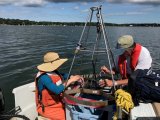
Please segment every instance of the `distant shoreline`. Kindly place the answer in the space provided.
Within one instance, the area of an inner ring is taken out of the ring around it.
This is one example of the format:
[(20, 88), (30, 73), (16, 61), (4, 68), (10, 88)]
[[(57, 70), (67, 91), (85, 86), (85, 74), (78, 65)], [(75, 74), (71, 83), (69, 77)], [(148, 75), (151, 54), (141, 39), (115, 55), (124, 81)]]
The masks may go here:
[[(10, 19), (0, 18), (0, 25), (16, 25), (23, 26), (27, 25), (36, 26), (34, 25), (43, 26), (83, 26), (86, 24), (83, 22), (55, 22), (41, 21), (39, 22), (26, 20), (12, 19)], [(160, 24), (158, 23), (131, 23), (123, 24), (109, 23), (105, 23), (106, 26), (120, 26), (122, 27), (125, 26), (123, 27), (127, 26), (132, 27), (136, 26), (136, 27), (140, 26), (141, 28), (141, 26), (146, 27), (160, 27)], [(95, 22), (90, 23), (91, 26), (95, 26), (98, 24)]]

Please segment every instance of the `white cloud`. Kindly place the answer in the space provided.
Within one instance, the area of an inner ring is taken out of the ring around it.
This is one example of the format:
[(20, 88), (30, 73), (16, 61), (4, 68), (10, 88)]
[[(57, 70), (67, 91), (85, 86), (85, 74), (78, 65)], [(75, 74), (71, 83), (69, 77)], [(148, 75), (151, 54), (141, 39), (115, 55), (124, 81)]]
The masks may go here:
[(148, 7), (143, 9), (142, 10), (142, 11), (149, 12), (154, 10), (156, 8), (152, 7)]
[(5, 5), (12, 4), (16, 2), (16, 0), (0, 0), (0, 5)]
[(54, 2), (82, 2), (80, 3), (84, 2), (88, 3), (86, 2), (102, 2), (117, 3), (128, 3), (143, 4), (147, 4), (156, 5), (160, 4), (160, 0), (82, 0), (84, 1), (80, 0), (47, 0), (45, 1)]
[(77, 10), (79, 9), (79, 6), (75, 6), (74, 9)]
[(88, 5), (88, 3), (87, 2), (83, 2), (80, 4), (84, 5)]
[(82, 13), (89, 12), (89, 9), (85, 9), (81, 11)]
[(126, 15), (138, 15), (147, 14), (145, 12), (126, 12)]
[(9, 4), (19, 6), (34, 6), (32, 7), (36, 6), (40, 6), (45, 4), (46, 3), (45, 0), (1, 0), (0, 3), (0, 5), (8, 5)]
[(105, 15), (108, 16), (124, 16), (133, 15), (137, 15), (148, 14), (144, 12), (122, 12), (120, 13), (112, 13)]
[(160, 5), (160, 0), (82, 0), (84, 1), (80, 0), (0, 0), (0, 5), (7, 5), (9, 4), (21, 6), (21, 5), (26, 6), (34, 6), (32, 7), (36, 6), (34, 7), (39, 6), (41, 6), (48, 2), (52, 2), (56, 3), (65, 2), (65, 3), (70, 2), (79, 2), (83, 5), (87, 5), (90, 2), (99, 2), (97, 3), (101, 2), (116, 3), (128, 3), (141, 4), (145, 4), (156, 5)]
[(142, 4), (146, 4), (155, 5), (159, 5), (160, 4), (160, 0), (106, 0), (107, 2), (114, 3), (129, 3)]

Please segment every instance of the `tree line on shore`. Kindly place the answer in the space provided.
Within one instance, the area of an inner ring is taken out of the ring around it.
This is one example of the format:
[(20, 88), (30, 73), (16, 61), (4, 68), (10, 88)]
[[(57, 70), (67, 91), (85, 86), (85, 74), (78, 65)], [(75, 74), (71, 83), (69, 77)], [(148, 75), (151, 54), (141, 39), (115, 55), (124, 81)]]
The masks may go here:
[[(14, 19), (10, 19), (0, 18), (0, 25), (44, 25), (48, 26), (46, 25), (62, 26), (83, 26), (86, 24), (83, 22), (56, 22), (40, 21), (41, 22), (26, 20)], [(110, 23), (105, 23), (106, 26), (149, 26), (156, 27), (160, 27), (160, 24), (158, 23), (137, 23), (139, 24), (135, 23), (122, 24)], [(91, 26), (95, 26), (98, 24), (95, 22), (90, 23)]]

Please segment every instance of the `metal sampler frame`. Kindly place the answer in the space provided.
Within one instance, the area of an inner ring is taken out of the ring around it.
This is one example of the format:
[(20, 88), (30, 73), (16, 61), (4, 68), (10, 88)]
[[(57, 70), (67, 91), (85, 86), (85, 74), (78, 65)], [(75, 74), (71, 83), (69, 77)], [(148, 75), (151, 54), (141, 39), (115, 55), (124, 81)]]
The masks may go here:
[[(116, 69), (116, 66), (114, 61), (113, 54), (110, 47), (106, 31), (102, 16), (101, 9), (102, 6), (98, 6), (100, 7), (92, 7), (91, 6), (90, 11), (87, 22), (85, 24), (81, 34), (80, 39), (77, 45), (74, 55), (71, 65), (70, 69), (69, 70), (69, 76), (71, 73), (71, 71), (73, 67), (73, 65), (75, 61), (76, 56), (79, 51), (86, 51), (80, 48), (82, 47), (81, 45), (82, 39), (87, 26), (87, 23), (91, 23), (92, 21), (94, 12), (98, 12), (96, 13), (97, 21), (97, 28), (96, 43), (95, 43), (93, 51), (91, 51), (92, 53), (92, 57), (91, 61), (92, 59), (93, 72), (94, 78), (96, 78), (95, 67), (94, 58), (94, 54), (96, 53), (100, 53), (105, 52), (107, 54), (107, 58), (109, 63), (109, 67), (110, 71), (112, 70), (112, 66), (111, 61)], [(103, 51), (96, 51), (97, 44), (99, 40), (101, 37), (102, 35), (103, 37), (105, 46), (105, 50)], [(116, 90), (115, 86), (115, 82), (113, 74), (111, 74), (114, 90)], [(90, 27), (89, 25), (89, 30), (88, 28), (87, 33), (89, 33)], [(86, 42), (88, 38), (88, 37), (87, 35)], [(68, 77), (67, 80), (69, 79)]]

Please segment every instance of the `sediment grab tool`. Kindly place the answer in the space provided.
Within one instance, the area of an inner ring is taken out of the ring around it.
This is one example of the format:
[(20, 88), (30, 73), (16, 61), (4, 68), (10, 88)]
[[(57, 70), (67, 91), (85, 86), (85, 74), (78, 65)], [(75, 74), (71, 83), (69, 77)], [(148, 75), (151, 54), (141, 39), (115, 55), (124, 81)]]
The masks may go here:
[[(113, 101), (114, 99), (115, 98), (111, 95), (109, 95), (100, 90), (96, 90), (88, 89), (81, 88), (79, 89), (67, 90), (64, 92), (65, 100), (68, 104), (70, 104), (75, 105), (80, 104), (84, 106), (89, 106), (95, 108), (100, 108), (108, 105), (108, 101)], [(96, 95), (103, 96), (107, 99), (103, 101), (102, 101), (91, 99), (89, 99), (81, 97), (73, 96), (78, 93), (85, 94), (86, 94)]]

